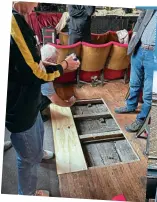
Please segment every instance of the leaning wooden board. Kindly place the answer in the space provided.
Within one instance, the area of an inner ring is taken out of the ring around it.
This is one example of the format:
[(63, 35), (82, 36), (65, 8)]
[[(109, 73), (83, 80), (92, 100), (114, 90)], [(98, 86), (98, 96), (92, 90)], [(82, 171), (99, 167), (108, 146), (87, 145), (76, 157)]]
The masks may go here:
[(87, 166), (86, 163), (82, 149), (80, 142), (75, 125), (71, 112), (71, 111), (69, 107), (60, 107), (54, 104), (50, 104), (50, 109), (52, 124), (54, 140), (55, 149), (56, 161), (57, 170), (57, 174), (61, 174), (75, 172), (85, 170), (87, 170)]

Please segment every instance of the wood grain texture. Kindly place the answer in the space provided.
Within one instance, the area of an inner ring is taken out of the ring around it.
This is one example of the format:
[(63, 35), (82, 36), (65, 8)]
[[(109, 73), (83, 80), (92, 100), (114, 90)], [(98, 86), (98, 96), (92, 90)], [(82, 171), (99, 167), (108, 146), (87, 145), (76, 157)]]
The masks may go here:
[(124, 135), (128, 140), (132, 146), (136, 153), (137, 153), (141, 160), (147, 160), (143, 153), (145, 150), (146, 144), (146, 140), (138, 138), (136, 138), (135, 133), (129, 134), (125, 129), (125, 125), (132, 123), (136, 118), (138, 112), (141, 105), (139, 103), (139, 108), (138, 108), (136, 113), (132, 114), (116, 114), (114, 111), (115, 107), (125, 106), (125, 96), (128, 90), (128, 84), (121, 83), (123, 82), (121, 81), (113, 81), (115, 82), (106, 83), (103, 87), (99, 86), (95, 87), (94, 88), (89, 85), (85, 85), (81, 88), (77, 88), (75, 85), (66, 87), (58, 87), (56, 90), (57, 94), (63, 99), (69, 99), (72, 95), (73, 97), (74, 94), (77, 99), (98, 99), (103, 98), (113, 116), (120, 127)]
[(118, 131), (113, 131), (101, 133), (91, 134), (87, 134), (79, 135), (80, 140), (85, 141), (89, 140), (102, 139), (106, 139), (118, 137), (124, 137), (121, 131), (122, 130), (116, 130)]
[(67, 108), (63, 108), (53, 104), (50, 105), (50, 110), (52, 122), (53, 132), (54, 137), (55, 153), (56, 157), (57, 173), (60, 174), (79, 171), (81, 170), (85, 170), (88, 168), (87, 167), (82, 149), (78, 136), (74, 122), (72, 116), (70, 108), (66, 107)]
[(126, 140), (118, 140), (120, 141), (116, 141), (115, 144), (116, 149), (122, 162), (130, 162), (134, 160), (137, 160), (137, 156), (136, 155), (133, 151), (129, 144), (128, 145), (128, 141)]
[(56, 89), (56, 91), (61, 98), (66, 99), (70, 98), (73, 94), (78, 99), (86, 99), (103, 98), (103, 99), (107, 105), (118, 124), (124, 135), (140, 159), (139, 161), (117, 165), (109, 166), (101, 168), (92, 168), (86, 171), (78, 172), (76, 173), (59, 175), (60, 191), (62, 197), (76, 198), (89, 199), (94, 199), (111, 200), (115, 195), (122, 194), (126, 197), (127, 201), (137, 201), (141, 202), (145, 201), (146, 187), (146, 181), (145, 181), (147, 169), (147, 159), (143, 153), (145, 151), (146, 143), (145, 139), (136, 138), (136, 134), (134, 133), (131, 134), (125, 131), (125, 125), (132, 123), (136, 118), (139, 108), (135, 114), (116, 114), (114, 111), (115, 107), (124, 106), (125, 102), (125, 96), (128, 90), (128, 85), (126, 85), (120, 81), (106, 83), (103, 87), (99, 86), (93, 88), (89, 85), (85, 85), (81, 88), (77, 88), (76, 86), (62, 87)]
[(99, 167), (103, 165), (112, 165), (118, 163), (122, 163), (126, 162), (128, 163), (139, 160), (138, 158), (128, 143), (125, 139), (121, 140), (113, 140), (109, 142), (104, 141), (93, 143), (94, 142), (88, 143), (86, 143), (82, 145), (83, 147), (83, 152), (84, 150), (86, 160), (89, 167), (99, 166)]
[[(124, 194), (127, 201), (134, 201), (141, 202), (145, 201), (145, 185), (143, 176), (146, 174), (145, 169), (146, 165), (139, 161), (140, 162), (135, 162), (127, 164), (122, 164), (110, 166), (107, 166), (99, 168), (91, 168), (87, 171), (83, 171), (71, 174), (72, 173), (61, 175), (59, 177), (61, 196), (64, 197), (73, 198), (92, 199), (111, 200), (115, 195)], [(67, 188), (68, 185), (68, 190)]]
[(98, 113), (93, 114), (83, 115), (74, 115), (73, 118), (76, 119), (81, 119), (94, 118), (94, 117), (97, 118), (110, 118), (111, 117), (110, 113), (106, 112), (107, 113), (96, 114)]

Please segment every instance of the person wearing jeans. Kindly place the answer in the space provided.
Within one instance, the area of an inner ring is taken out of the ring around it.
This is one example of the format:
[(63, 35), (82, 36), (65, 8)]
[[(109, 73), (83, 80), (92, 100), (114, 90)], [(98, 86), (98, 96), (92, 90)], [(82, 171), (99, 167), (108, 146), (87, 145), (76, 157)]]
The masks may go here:
[(44, 128), (40, 113), (41, 99), (41, 86), (42, 84), (53, 80), (59, 77), (65, 72), (74, 71), (79, 67), (80, 63), (79, 61), (74, 61), (73, 56), (69, 56), (59, 64), (55, 65), (44, 64), (41, 60), (40, 52), (36, 41), (34, 32), (27, 23), (24, 17), (27, 14), (31, 13), (34, 8), (38, 5), (38, 3), (28, 2), (13, 2), (13, 6), (11, 22), (10, 43), (10, 55), (9, 59), (8, 82), (7, 96), (6, 115), (6, 119), (5, 123), (6, 127), (11, 133), (10, 137), (17, 156), (18, 178), (18, 195), (31, 195), (48, 196), (48, 192), (41, 190), (37, 190), (37, 169), (42, 159), (48, 159), (54, 156), (52, 152), (43, 150), (43, 142)]
[(130, 94), (126, 102), (126, 106), (115, 109), (115, 112), (119, 114), (130, 113), (134, 113), (138, 105), (138, 101), (140, 92), (143, 88), (143, 102), (140, 113), (137, 116), (135, 121), (129, 125), (126, 126), (126, 130), (129, 132), (137, 132), (142, 126), (148, 114), (151, 107), (152, 99), (153, 74), (157, 64), (155, 59), (156, 55), (155, 53), (157, 46), (156, 28), (157, 26), (157, 10), (143, 10), (138, 18), (133, 31), (133, 35), (130, 41), (128, 48), (128, 55), (132, 53), (131, 60), (131, 65), (130, 88)]
[(18, 190), (18, 194), (22, 195), (25, 194), (30, 195), (34, 195), (35, 192), (36, 194), (37, 171), (38, 168), (43, 157), (43, 146), (44, 130), (43, 121), (42, 121), (40, 113), (39, 112), (35, 123), (30, 129), (29, 129), (23, 132), (16, 133), (12, 133), (11, 136), (12, 145), (13, 145), (17, 153), (18, 174), (18, 185), (19, 183)]

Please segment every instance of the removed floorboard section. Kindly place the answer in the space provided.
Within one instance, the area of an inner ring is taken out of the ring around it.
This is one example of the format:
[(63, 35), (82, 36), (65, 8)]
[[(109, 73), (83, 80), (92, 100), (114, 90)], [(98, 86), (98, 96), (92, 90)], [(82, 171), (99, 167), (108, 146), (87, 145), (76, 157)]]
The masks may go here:
[(61, 174), (80, 171), (85, 170), (87, 170), (87, 166), (79, 139), (75, 125), (74, 121), (73, 120), (70, 108), (67, 107), (65, 108), (57, 106), (57, 105), (52, 104), (50, 105), (50, 109), (52, 124), (54, 137), (54, 141), (56, 160), (57, 170), (57, 174)]

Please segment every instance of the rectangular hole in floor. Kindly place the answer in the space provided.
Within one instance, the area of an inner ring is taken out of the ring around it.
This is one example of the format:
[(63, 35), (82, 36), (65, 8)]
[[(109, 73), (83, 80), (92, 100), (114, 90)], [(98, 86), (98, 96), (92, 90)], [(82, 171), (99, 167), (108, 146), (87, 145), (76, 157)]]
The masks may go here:
[(76, 127), (81, 143), (82, 147), (88, 167), (100, 166), (107, 165), (111, 165), (117, 163), (126, 162), (130, 162), (134, 161), (139, 160), (138, 156), (136, 154), (133, 150), (129, 143), (126, 139), (109, 110), (105, 104), (102, 99), (96, 99), (92, 100), (82, 100), (78, 101), (75, 105), (71, 107), (71, 109)]
[(88, 167), (100, 166), (105, 165), (110, 165), (116, 163), (125, 162), (129, 162), (137, 160), (137, 157), (128, 143), (127, 140), (123, 139), (125, 140), (121, 140), (106, 142), (101, 141), (101, 142), (90, 143), (82, 144), (82, 146), (85, 157)]

